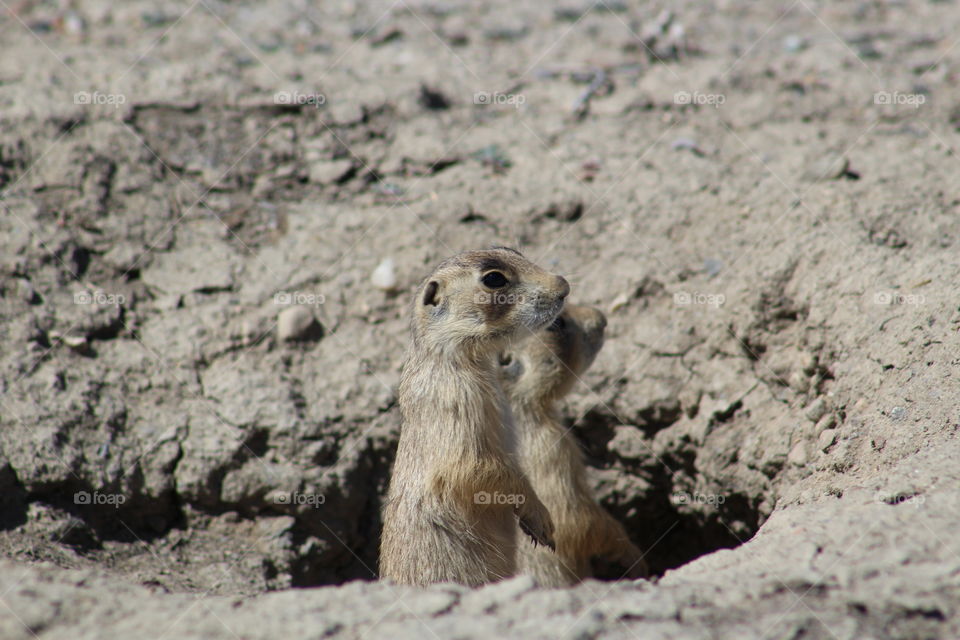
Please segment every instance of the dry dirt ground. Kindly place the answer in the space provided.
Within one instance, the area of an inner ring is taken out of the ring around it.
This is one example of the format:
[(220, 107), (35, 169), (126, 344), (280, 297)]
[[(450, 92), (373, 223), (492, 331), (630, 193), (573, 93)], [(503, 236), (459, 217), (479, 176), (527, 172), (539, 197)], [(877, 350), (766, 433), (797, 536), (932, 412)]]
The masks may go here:
[[(544, 2), (130, 2), (0, 0), (0, 636), (8, 638), (209, 637), (884, 638), (960, 638), (960, 473), (958, 355), (960, 68), (960, 7), (940, 0), (644, 3), (620, 0)], [(644, 550), (656, 574), (652, 582), (590, 582), (567, 591), (538, 590), (522, 577), (475, 591), (446, 585), (413, 591), (375, 582), (379, 511), (399, 430), (395, 391), (407, 334), (405, 311), (411, 292), (433, 263), (457, 250), (508, 244), (572, 281), (572, 300), (601, 306), (609, 317), (608, 343), (563, 412), (582, 444), (598, 496)], [(374, 286), (370, 274), (387, 259), (394, 263), (395, 290)]]

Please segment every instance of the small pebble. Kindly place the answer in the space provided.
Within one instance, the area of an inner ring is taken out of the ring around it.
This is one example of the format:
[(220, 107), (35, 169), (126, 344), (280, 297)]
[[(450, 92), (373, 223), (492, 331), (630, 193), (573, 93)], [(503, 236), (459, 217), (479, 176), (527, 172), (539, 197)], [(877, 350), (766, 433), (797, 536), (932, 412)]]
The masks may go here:
[(704, 156), (705, 152), (698, 145), (696, 141), (690, 138), (681, 137), (672, 142), (671, 147), (674, 150), (688, 150), (698, 156)]
[(338, 160), (328, 161), (324, 160), (311, 163), (308, 168), (309, 181), (320, 184), (331, 184), (344, 182), (348, 180), (355, 170), (352, 159), (342, 159)]
[(836, 415), (831, 413), (825, 415), (816, 423), (815, 432), (820, 434), (823, 430), (834, 428), (836, 425)]
[(383, 260), (373, 271), (370, 279), (372, 284), (379, 289), (386, 292), (390, 292), (396, 290), (397, 284), (397, 280), (394, 260), (389, 257)]
[(807, 375), (800, 371), (793, 371), (789, 374), (788, 381), (788, 385), (793, 389), (801, 393), (805, 393), (810, 387), (810, 379)]
[(630, 302), (630, 296), (624, 292), (617, 295), (612, 302), (609, 309), (611, 313), (615, 312), (624, 307)]
[(86, 336), (69, 334), (64, 335), (57, 331), (52, 331), (47, 335), (52, 342), (58, 342), (79, 353), (83, 353), (87, 352), (89, 345)]
[(63, 19), (63, 28), (66, 33), (70, 35), (77, 36), (83, 35), (86, 30), (86, 25), (85, 21), (78, 13), (71, 11), (66, 13)]
[(836, 442), (837, 432), (835, 429), (826, 429), (818, 436), (818, 447), (821, 451), (825, 451), (831, 447)]
[(796, 466), (803, 466), (807, 461), (807, 456), (806, 443), (802, 441), (796, 443), (790, 451), (787, 457), (788, 462)]
[(812, 422), (816, 423), (826, 414), (828, 409), (825, 401), (823, 397), (819, 397), (805, 409), (805, 416)]
[(831, 154), (826, 154), (810, 163), (803, 174), (803, 178), (808, 181), (825, 181), (838, 179), (844, 176), (848, 173), (850, 164), (848, 159), (842, 156)]
[(301, 305), (287, 307), (278, 314), (277, 325), (278, 339), (283, 342), (307, 340), (316, 340), (322, 337), (323, 329), (309, 308)]
[(802, 37), (794, 34), (786, 36), (783, 40), (783, 50), (789, 53), (796, 53), (806, 49), (808, 45), (807, 41)]
[(69, 335), (64, 335), (61, 339), (62, 342), (69, 347), (76, 350), (81, 350), (87, 347), (87, 339), (85, 336)]

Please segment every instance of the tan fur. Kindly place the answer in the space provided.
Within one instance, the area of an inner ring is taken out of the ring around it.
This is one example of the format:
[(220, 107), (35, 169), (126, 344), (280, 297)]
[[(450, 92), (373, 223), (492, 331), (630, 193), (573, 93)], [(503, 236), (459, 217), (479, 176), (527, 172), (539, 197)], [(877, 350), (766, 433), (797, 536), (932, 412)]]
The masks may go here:
[[(401, 376), (399, 400), (403, 424), (385, 510), (380, 562), (381, 577), (409, 585), (449, 581), (475, 586), (516, 574), (517, 525), (541, 544), (553, 546), (551, 518), (518, 466), (513, 418), (499, 382), (497, 354), (518, 340), (554, 321), (570, 288), (565, 280), (536, 266), (511, 249), (499, 248), (461, 253), (441, 263), (421, 285), (413, 304), (412, 341)], [(507, 277), (508, 285), (493, 290), (480, 280), (494, 270)], [(476, 497), (481, 493), (508, 497), (519, 504), (485, 504)]]
[(633, 578), (646, 576), (647, 568), (640, 550), (631, 543), (623, 527), (596, 502), (587, 483), (585, 468), (578, 445), (560, 420), (557, 402), (570, 391), (577, 379), (587, 370), (602, 345), (606, 319), (600, 311), (590, 307), (569, 305), (552, 325), (536, 334), (528, 341), (501, 356), (503, 382), (513, 408), (518, 433), (521, 464), (538, 495), (550, 512), (555, 525), (556, 553), (544, 551), (520, 540), (518, 562), (521, 572), (532, 575), (540, 586), (559, 587), (572, 585), (592, 575), (590, 561), (592, 557), (608, 558), (623, 566), (627, 576)]

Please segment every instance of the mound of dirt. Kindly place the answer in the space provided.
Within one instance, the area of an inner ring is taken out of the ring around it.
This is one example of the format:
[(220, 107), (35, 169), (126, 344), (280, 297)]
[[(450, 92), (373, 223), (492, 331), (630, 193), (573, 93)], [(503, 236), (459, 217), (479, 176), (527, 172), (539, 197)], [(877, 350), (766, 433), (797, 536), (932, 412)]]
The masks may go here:
[[(957, 451), (958, 213), (956, 193), (960, 11), (945, 3), (722, 3), (722, 10), (686, 0), (669, 7), (611, 0), (546, 5), (537, 2), (251, 3), (21, 2), (4, 10), (7, 55), (0, 58), (0, 599), (2, 637), (129, 637), (164, 630), (189, 637), (403, 635), (565, 637), (956, 637), (960, 567)], [(522, 577), (475, 591), (445, 585), (417, 591), (375, 583), (381, 505), (400, 428), (395, 393), (407, 335), (407, 301), (430, 265), (461, 249), (506, 244), (571, 280), (573, 300), (608, 312), (608, 342), (564, 411), (583, 447), (597, 496), (624, 523), (656, 574), (654, 582), (590, 582), (568, 591), (536, 590)]]

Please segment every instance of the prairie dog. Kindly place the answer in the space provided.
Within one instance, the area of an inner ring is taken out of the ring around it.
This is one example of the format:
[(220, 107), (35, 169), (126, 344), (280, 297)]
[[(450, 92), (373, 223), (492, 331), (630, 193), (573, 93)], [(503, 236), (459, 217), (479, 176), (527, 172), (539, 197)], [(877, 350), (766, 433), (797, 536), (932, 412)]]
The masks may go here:
[(402, 371), (399, 392), (402, 427), (385, 509), (380, 558), (380, 576), (408, 585), (450, 581), (474, 586), (515, 575), (518, 527), (541, 545), (553, 546), (551, 518), (520, 469), (516, 454), (516, 440), (510, 409), (499, 382), (498, 353), (552, 322), (561, 310), (570, 285), (561, 277), (544, 271), (510, 248), (463, 252), (442, 262), (418, 288), (412, 312), (412, 342)]
[(599, 557), (612, 560), (623, 567), (630, 578), (647, 576), (647, 568), (640, 550), (631, 543), (623, 526), (605, 511), (595, 500), (587, 484), (585, 469), (578, 444), (561, 422), (556, 403), (572, 389), (575, 382), (590, 366), (603, 343), (606, 320), (602, 312), (591, 307), (568, 304), (553, 323), (524, 343), (501, 355), (501, 375), (515, 415), (521, 465), (538, 495), (550, 512), (555, 525), (556, 553), (546, 553), (523, 540), (519, 542), (518, 571), (531, 575), (539, 585), (550, 587), (570, 586), (592, 575), (590, 558)]

